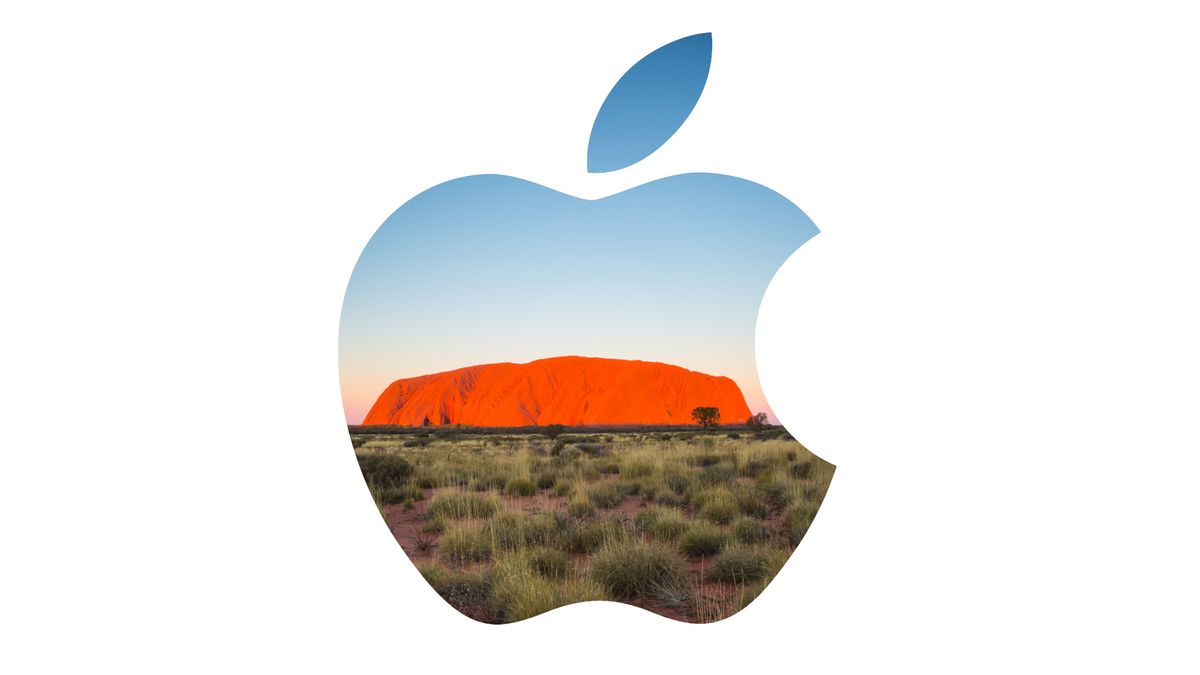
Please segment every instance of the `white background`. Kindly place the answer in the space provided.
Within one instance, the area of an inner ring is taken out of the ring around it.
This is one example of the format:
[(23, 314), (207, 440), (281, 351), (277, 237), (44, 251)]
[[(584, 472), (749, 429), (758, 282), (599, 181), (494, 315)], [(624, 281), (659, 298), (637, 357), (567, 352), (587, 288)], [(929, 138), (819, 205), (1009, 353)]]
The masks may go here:
[[(1197, 26), (1185, 3), (793, 3), (786, 12), (766, 3), (513, 3), (337, 4), (235, 3), (34, 3), (0, 10), (3, 406), (1, 668), (7, 672), (69, 671), (414, 672), (1013, 672), (1196, 672), (1197, 659), (1197, 346)], [(435, 596), (389, 536), (364, 488), (344, 431), (336, 363), (340, 299), (359, 251), (385, 216), (417, 192), (452, 177), (482, 172), (508, 173), (591, 198), (686, 170), (746, 176), (791, 198), (824, 230), (785, 265), (765, 298), (758, 328), (759, 367), (774, 408), (804, 443), (841, 467), (812, 532), (772, 586), (749, 610), (714, 626), (686, 626), (619, 604), (573, 606), (514, 626), (489, 627), (466, 620)], [(714, 62), (707, 89), (684, 128), (650, 159), (613, 175), (584, 172), (588, 129), (610, 86), (639, 57), (675, 37), (713, 30)]]

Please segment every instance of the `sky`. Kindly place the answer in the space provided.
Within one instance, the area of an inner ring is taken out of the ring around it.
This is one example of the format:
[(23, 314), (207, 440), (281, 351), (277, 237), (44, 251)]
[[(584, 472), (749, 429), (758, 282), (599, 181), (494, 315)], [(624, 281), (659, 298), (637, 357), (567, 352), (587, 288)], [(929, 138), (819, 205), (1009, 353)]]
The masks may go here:
[(759, 304), (772, 275), (787, 257), (818, 230), (805, 214), (787, 199), (756, 183), (728, 176), (698, 173), (667, 177), (596, 201), (576, 198), (524, 180), (498, 175), (471, 176), (446, 182), (417, 195), (388, 218), (366, 245), (348, 284), (340, 328), (339, 360), (346, 422), (357, 425), (386, 386), (397, 379), (496, 362), (522, 363), (541, 358), (572, 355), (658, 361), (733, 379), (742, 390), (752, 411), (773, 415), (762, 394), (754, 362), (754, 330)]

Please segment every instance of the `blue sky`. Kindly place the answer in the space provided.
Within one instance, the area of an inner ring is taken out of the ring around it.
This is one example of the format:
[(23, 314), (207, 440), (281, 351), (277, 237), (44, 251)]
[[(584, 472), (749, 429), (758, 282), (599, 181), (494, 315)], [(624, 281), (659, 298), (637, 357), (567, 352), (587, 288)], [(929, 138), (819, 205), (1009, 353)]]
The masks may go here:
[(520, 179), (492, 174), (451, 180), (418, 195), (390, 216), (367, 244), (348, 285), (340, 332), (340, 365), (347, 422), (358, 423), (385, 386), (396, 379), (477, 364), (576, 355), (660, 361), (736, 380), (752, 410), (770, 412), (761, 392), (753, 358), (754, 325), (763, 292), (778, 266), (817, 230), (803, 212), (782, 196), (751, 181), (713, 174), (686, 174), (658, 180), (600, 200), (579, 199)]

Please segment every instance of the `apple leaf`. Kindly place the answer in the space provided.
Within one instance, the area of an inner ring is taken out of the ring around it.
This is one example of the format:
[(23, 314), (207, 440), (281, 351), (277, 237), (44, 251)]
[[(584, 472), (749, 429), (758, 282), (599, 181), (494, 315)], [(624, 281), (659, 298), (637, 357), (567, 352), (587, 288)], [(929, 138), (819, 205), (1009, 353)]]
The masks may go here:
[(679, 39), (655, 50), (643, 58), (624, 74), (611, 91), (598, 112), (589, 141), (587, 161), (589, 173), (603, 173), (625, 168), (647, 157), (665, 143), (679, 128), (691, 113), (705, 85), (710, 68), (712, 44), (711, 33), (703, 33)]

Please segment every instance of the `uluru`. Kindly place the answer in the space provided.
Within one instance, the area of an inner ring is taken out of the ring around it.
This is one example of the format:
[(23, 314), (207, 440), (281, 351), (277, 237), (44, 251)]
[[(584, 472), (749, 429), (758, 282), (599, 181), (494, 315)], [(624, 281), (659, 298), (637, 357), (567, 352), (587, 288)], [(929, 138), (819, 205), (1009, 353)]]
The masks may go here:
[(575, 356), (563, 356), (522, 363), (493, 363), (397, 380), (382, 392), (361, 424), (413, 426), (462, 424), (467, 426), (622, 425), (671, 425), (692, 424), (691, 411), (697, 407), (717, 407), (723, 421), (742, 421), (751, 415), (739, 386), (728, 377), (710, 375), (659, 362)]

